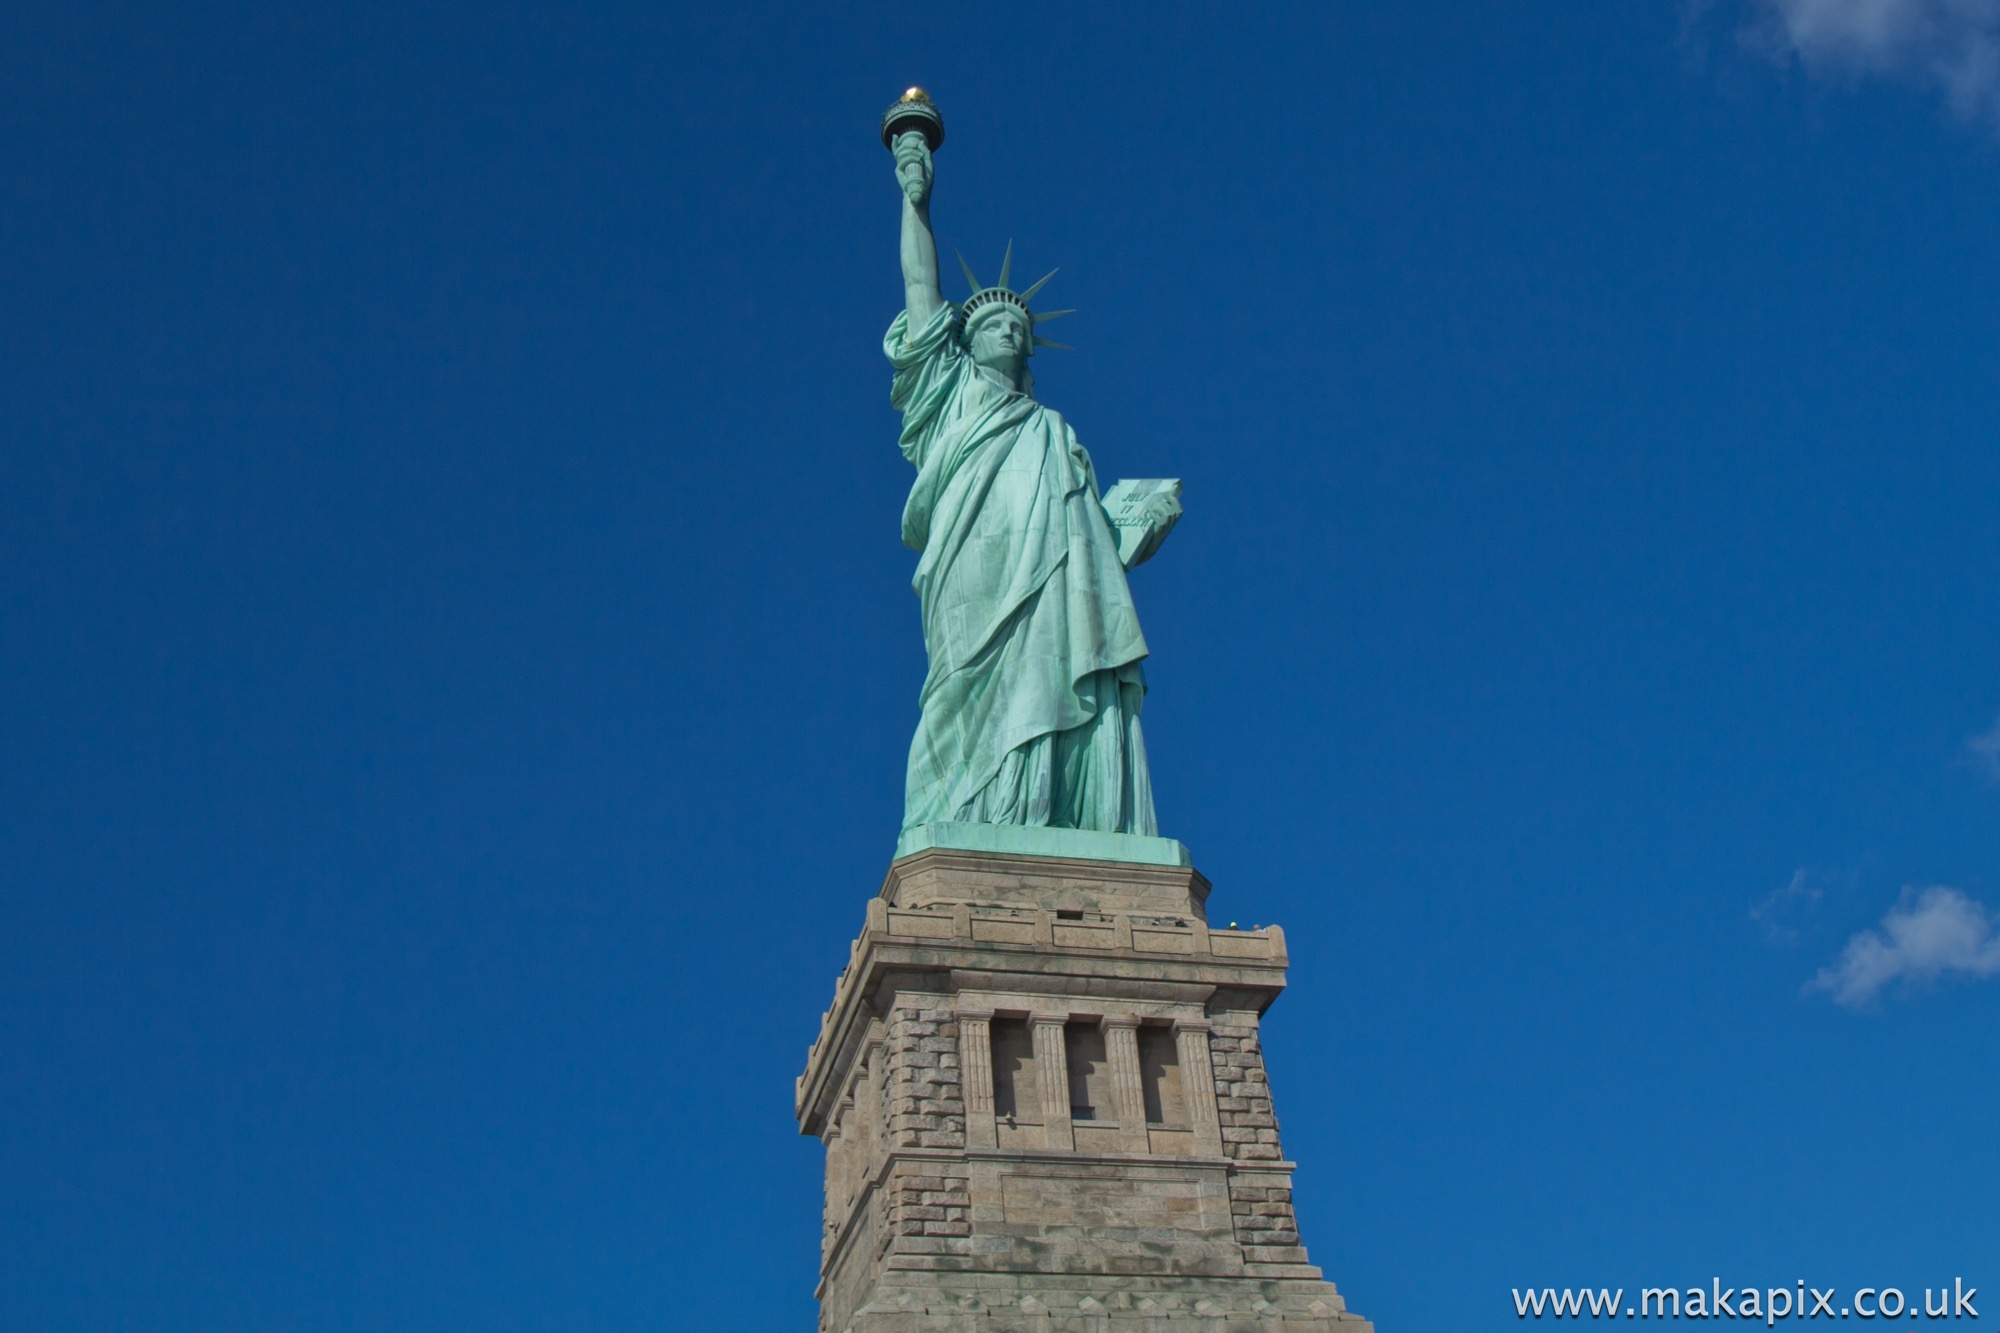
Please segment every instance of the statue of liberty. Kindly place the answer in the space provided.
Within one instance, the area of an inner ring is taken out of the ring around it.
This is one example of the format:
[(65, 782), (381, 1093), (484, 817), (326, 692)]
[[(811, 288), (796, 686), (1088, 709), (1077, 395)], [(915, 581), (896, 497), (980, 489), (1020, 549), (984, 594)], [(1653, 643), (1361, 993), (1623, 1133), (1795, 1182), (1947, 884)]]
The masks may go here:
[(1126, 572), (1153, 554), (1180, 515), (1177, 481), (1124, 483), (1102, 497), (1091, 461), (1068, 422), (1035, 400), (1029, 360), (1038, 346), (1059, 346), (1035, 335), (1037, 324), (1069, 311), (1034, 313), (1028, 305), (1048, 276), (1019, 292), (1010, 289), (1011, 241), (995, 284), (983, 287), (960, 257), (972, 295), (959, 307), (943, 297), (929, 213), (934, 150), (943, 140), (942, 120), (921, 89), (911, 89), (884, 118), (883, 139), (893, 151), (902, 196), (901, 259), (906, 305), (885, 334), (884, 350), (894, 368), (892, 403), (904, 416), (899, 447), (918, 472), (901, 521), (904, 543), (921, 553), (915, 577), (929, 664), (907, 770), (905, 831), (936, 822), (1012, 824), (1156, 835), (1154, 803), (1140, 721), (1146, 651)]

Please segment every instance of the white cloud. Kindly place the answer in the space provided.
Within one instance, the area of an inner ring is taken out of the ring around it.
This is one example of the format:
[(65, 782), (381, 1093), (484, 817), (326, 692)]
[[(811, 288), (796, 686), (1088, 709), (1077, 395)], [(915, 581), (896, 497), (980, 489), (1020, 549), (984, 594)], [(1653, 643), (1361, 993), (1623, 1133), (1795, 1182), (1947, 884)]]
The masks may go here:
[(1968, 750), (1982, 769), (1992, 778), (2000, 781), (2000, 722), (1996, 722), (1995, 726), (1987, 731), (1969, 738), (1966, 744)]
[(1795, 58), (1813, 73), (1836, 75), (1879, 74), (1910, 78), (1938, 87), (1959, 114), (2000, 124), (2000, 0), (1749, 0), (1759, 17), (1749, 32), (1750, 40), (1781, 60)]
[(1799, 868), (1787, 884), (1775, 890), (1750, 908), (1749, 918), (1758, 923), (1772, 942), (1787, 944), (1796, 943), (1800, 933), (1793, 922), (1813, 909), (1823, 896), (1823, 890), (1812, 882), (1808, 870)]
[(1983, 905), (1949, 886), (1933, 886), (1913, 895), (1908, 888), (1877, 926), (1853, 935), (1836, 961), (1820, 971), (1806, 990), (1830, 992), (1834, 1002), (1850, 1007), (1864, 1007), (1895, 981), (1920, 982), (1960, 973), (1981, 978), (2000, 974), (2000, 931)]

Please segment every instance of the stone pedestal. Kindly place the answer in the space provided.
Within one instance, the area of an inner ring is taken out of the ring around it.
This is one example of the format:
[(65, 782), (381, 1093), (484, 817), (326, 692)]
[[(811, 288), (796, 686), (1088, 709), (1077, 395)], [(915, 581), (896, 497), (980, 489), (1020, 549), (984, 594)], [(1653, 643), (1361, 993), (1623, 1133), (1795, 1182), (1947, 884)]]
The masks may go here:
[(800, 1127), (828, 1147), (819, 1324), (822, 1333), (1078, 1333), (1127, 1328), (1148, 1333), (1373, 1333), (1309, 1261), (1299, 1237), (1258, 1035), (1259, 1019), (1283, 987), (1286, 952), (1281, 930), (1211, 931), (1203, 912), (1208, 886), (1175, 842), (1070, 833), (1060, 857), (1010, 850), (1007, 831), (954, 837), (945, 827), (894, 862), (852, 951), (796, 1092)]

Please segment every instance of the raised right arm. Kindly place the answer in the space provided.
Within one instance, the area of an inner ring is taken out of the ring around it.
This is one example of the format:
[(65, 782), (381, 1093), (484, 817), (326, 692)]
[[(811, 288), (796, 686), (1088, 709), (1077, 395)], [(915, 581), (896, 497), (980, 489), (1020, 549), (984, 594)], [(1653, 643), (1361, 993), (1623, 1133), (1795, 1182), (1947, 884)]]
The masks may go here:
[(936, 246), (931, 229), (928, 208), (933, 176), (931, 152), (921, 132), (908, 131), (898, 137), (894, 149), (898, 181), (902, 188), (901, 263), (905, 289), (909, 331), (912, 335), (925, 326), (945, 303), (941, 290)]

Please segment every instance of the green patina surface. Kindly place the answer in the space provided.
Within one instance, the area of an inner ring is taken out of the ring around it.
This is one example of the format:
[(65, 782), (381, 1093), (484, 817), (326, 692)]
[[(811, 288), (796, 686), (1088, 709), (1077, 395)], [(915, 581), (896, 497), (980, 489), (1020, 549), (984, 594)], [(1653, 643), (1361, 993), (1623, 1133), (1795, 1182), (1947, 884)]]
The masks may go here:
[(929, 824), (904, 831), (897, 844), (894, 860), (932, 849), (1053, 857), (1184, 867), (1192, 866), (1191, 854), (1181, 842), (1168, 838), (1032, 825), (950, 822)]
[[(1180, 516), (1179, 481), (1122, 482), (1105, 501), (1088, 454), (1064, 418), (1036, 400), (1027, 360), (1043, 345), (1035, 326), (1064, 312), (1033, 313), (1028, 303), (1047, 278), (1017, 293), (1010, 286), (1012, 245), (995, 284), (983, 287), (966, 266), (972, 294), (959, 306), (942, 296), (929, 211), (933, 144), (942, 141), (942, 122), (925, 100), (918, 129), (884, 118), (902, 192), (902, 263), (906, 303), (883, 339), (893, 370), (892, 403), (903, 415), (900, 449), (918, 472), (903, 515), (903, 540), (921, 554), (914, 580), (930, 664), (906, 774), (905, 842), (930, 827), (1025, 826), (1049, 832), (1117, 834), (1158, 842), (1152, 787), (1139, 716), (1146, 686), (1142, 663), (1147, 654), (1126, 571), (1152, 556)], [(1157, 860), (1155, 856), (1105, 855), (1101, 859)]]

